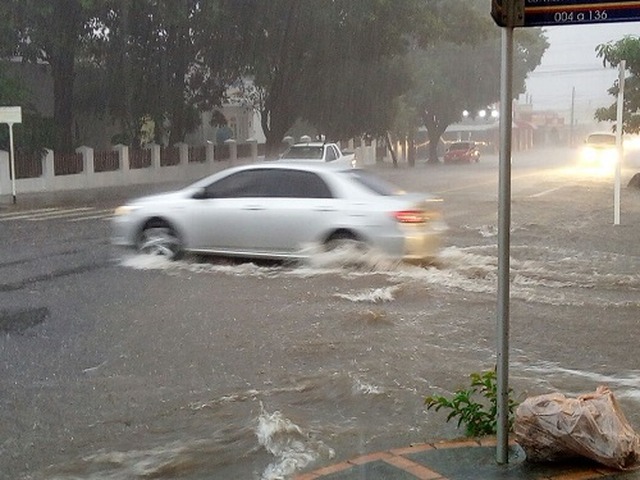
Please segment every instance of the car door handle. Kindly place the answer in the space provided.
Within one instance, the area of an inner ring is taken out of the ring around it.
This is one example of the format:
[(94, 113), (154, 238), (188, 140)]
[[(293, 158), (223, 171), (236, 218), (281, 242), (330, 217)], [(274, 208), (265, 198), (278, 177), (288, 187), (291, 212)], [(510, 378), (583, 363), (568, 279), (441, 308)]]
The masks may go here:
[(314, 207), (314, 211), (327, 212), (332, 212), (337, 210), (334, 207), (326, 206), (325, 206)]
[(261, 205), (247, 205), (242, 207), (243, 210), (257, 211), (266, 209), (265, 208), (265, 207)]

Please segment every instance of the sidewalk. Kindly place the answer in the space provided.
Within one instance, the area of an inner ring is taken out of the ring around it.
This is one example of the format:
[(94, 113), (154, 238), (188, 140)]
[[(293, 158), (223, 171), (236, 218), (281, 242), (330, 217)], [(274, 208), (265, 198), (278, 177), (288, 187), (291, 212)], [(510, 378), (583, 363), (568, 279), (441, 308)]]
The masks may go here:
[(640, 471), (626, 472), (611, 469), (585, 459), (563, 463), (535, 464), (526, 462), (524, 453), (520, 447), (514, 443), (510, 443), (509, 461), (508, 465), (498, 465), (495, 460), (496, 452), (496, 438), (488, 438), (478, 441), (468, 440), (427, 444), (417, 444), (404, 448), (370, 454), (298, 475), (294, 480), (493, 480), (498, 479), (521, 480), (605, 480), (609, 479), (624, 480), (640, 480)]

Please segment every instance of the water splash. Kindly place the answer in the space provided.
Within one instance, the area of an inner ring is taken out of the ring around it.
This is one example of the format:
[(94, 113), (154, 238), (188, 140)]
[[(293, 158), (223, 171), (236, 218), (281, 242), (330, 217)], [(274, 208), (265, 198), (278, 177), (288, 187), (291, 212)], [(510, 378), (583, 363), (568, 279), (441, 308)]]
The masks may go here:
[[(138, 255), (123, 260), (121, 265), (142, 270), (157, 269), (172, 274), (183, 272), (207, 274), (218, 273), (228, 275), (261, 278), (277, 278), (286, 277), (309, 278), (330, 275), (348, 279), (366, 277), (373, 275), (384, 276), (391, 285), (357, 292), (338, 292), (336, 296), (353, 302), (376, 303), (393, 302), (399, 289), (413, 289), (417, 283), (435, 291), (460, 291), (470, 293), (495, 295), (497, 287), (497, 253), (495, 245), (480, 245), (462, 248), (449, 247), (442, 250), (437, 260), (437, 266), (423, 267), (390, 260), (373, 252), (348, 251), (318, 252), (302, 262), (263, 266), (252, 263), (221, 263), (186, 261), (173, 262), (157, 257)], [(640, 276), (628, 266), (633, 264), (628, 257), (594, 252), (588, 255), (570, 249), (533, 246), (519, 246), (512, 249), (511, 272), (511, 298), (541, 304), (563, 306), (581, 306), (591, 304), (616, 307), (632, 307), (640, 303), (623, 295), (623, 289), (640, 290)], [(595, 288), (620, 291), (617, 298), (595, 298), (591, 292)], [(608, 270), (614, 262), (617, 268), (613, 271)]]
[(261, 480), (285, 480), (291, 477), (294, 473), (303, 469), (322, 456), (335, 457), (335, 452), (320, 441), (314, 439), (297, 425), (287, 418), (279, 410), (272, 413), (266, 412), (261, 404), (262, 411), (258, 419), (256, 434), (259, 444), (277, 459), (269, 465), (261, 475)]
[(340, 293), (335, 295), (337, 297), (346, 299), (355, 302), (366, 302), (370, 303), (389, 302), (393, 301), (395, 293), (400, 289), (399, 285), (372, 289), (359, 293), (345, 294)]

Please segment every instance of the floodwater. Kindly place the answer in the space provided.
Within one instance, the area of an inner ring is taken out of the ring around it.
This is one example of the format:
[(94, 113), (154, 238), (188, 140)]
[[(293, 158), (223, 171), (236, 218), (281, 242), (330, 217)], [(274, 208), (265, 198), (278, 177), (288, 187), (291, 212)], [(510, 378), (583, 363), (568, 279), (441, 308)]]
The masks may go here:
[[(481, 359), (490, 360), (494, 346), (488, 339), (486, 321), (478, 332), (473, 324), (478, 318), (450, 318), (439, 327), (433, 311), (418, 316), (403, 308), (392, 314), (389, 306), (407, 299), (410, 306), (417, 291), (440, 299), (453, 296), (483, 310), (495, 296), (497, 263), (495, 245), (462, 248), (450, 247), (443, 251), (437, 267), (421, 267), (390, 263), (379, 257), (351, 259), (349, 267), (344, 267), (340, 258), (317, 258), (305, 265), (268, 265), (198, 262), (166, 262), (161, 259), (139, 256), (122, 259), (121, 267), (175, 276), (245, 277), (273, 283), (281, 279), (329, 280), (338, 277), (354, 287), (332, 294), (338, 301), (365, 306), (358, 321), (370, 329), (386, 329), (392, 337), (387, 345), (371, 345), (371, 349), (381, 349), (380, 365), (355, 359), (340, 369), (320, 368), (313, 373), (293, 374), (286, 382), (225, 392), (196, 403), (186, 403), (151, 420), (150, 431), (82, 455), (24, 477), (54, 480), (88, 479), (177, 478), (195, 479), (220, 478), (275, 480), (291, 478), (297, 471), (334, 461), (342, 455), (368, 451), (393, 438), (398, 445), (461, 434), (438, 415), (423, 410), (421, 401), (431, 388), (443, 394), (439, 387), (452, 372), (471, 372)], [(567, 248), (526, 247), (514, 248), (512, 267), (512, 298), (538, 308), (579, 308), (581, 312), (621, 310), (640, 312), (638, 259), (609, 253), (577, 251)], [(568, 394), (576, 393), (587, 384), (607, 384), (626, 405), (633, 407), (634, 419), (640, 412), (640, 371), (632, 369), (593, 372), (572, 368), (516, 348), (510, 372), (516, 384), (532, 390), (561, 389)], [(428, 365), (419, 366), (426, 361), (450, 362), (454, 357), (464, 368), (447, 367), (436, 382), (427, 378)], [(429, 360), (421, 358), (425, 336), (417, 333), (424, 325), (418, 318), (425, 315), (434, 321)], [(302, 351), (317, 348), (317, 355), (330, 355), (332, 350), (342, 347), (308, 341), (288, 346)], [(410, 368), (403, 377), (387, 364), (395, 360)], [(476, 234), (485, 238), (495, 234), (483, 225)], [(462, 376), (449, 384), (465, 385)], [(470, 335), (478, 337), (472, 342), (461, 342)], [(434, 414), (438, 422), (428, 421)]]

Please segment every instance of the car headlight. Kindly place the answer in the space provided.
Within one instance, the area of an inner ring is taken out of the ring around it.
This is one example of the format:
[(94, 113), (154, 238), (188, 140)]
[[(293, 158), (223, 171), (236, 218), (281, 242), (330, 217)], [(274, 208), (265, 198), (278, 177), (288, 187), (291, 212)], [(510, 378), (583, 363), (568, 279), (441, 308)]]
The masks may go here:
[(124, 216), (128, 215), (132, 213), (139, 208), (135, 206), (131, 205), (124, 205), (116, 208), (114, 212), (115, 217), (116, 216)]
[(588, 162), (593, 162), (596, 160), (597, 156), (597, 152), (592, 148), (587, 147), (583, 149), (582, 156), (583, 160), (584, 160)]
[(608, 164), (614, 164), (617, 162), (618, 152), (614, 149), (608, 149), (603, 152), (603, 160)]

